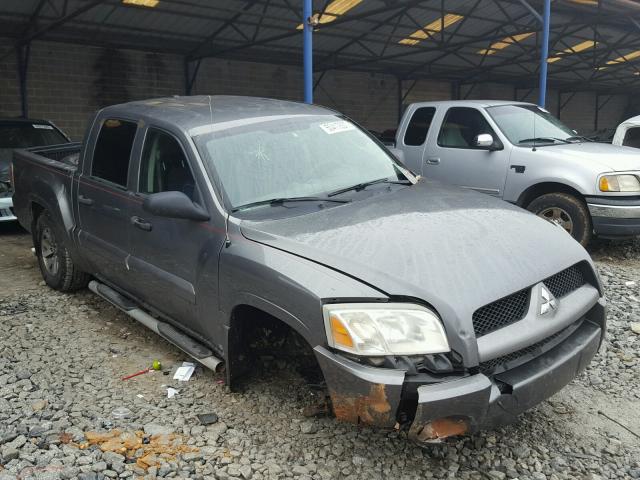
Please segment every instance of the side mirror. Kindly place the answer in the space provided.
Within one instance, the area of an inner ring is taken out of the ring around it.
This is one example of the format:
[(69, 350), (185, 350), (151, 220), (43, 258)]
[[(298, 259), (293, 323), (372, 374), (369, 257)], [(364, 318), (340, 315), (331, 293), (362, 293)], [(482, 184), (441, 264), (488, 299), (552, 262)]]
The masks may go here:
[(475, 139), (475, 147), (482, 149), (491, 150), (491, 151), (500, 149), (500, 145), (496, 143), (492, 135), (487, 133), (479, 134)]
[(152, 214), (163, 217), (199, 221), (205, 221), (210, 218), (207, 212), (201, 207), (192, 202), (184, 193), (177, 191), (168, 191), (151, 194), (145, 199), (142, 206), (143, 210)]

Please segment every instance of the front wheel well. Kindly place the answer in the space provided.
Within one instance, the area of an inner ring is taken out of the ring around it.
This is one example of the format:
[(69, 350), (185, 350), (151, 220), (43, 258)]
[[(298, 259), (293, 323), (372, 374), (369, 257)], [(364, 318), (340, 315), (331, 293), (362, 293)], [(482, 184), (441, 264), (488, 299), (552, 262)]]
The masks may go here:
[(542, 195), (553, 193), (565, 193), (574, 196), (580, 200), (584, 199), (582, 194), (574, 188), (562, 183), (554, 182), (544, 182), (532, 186), (528, 188), (521, 194), (516, 203), (519, 207), (526, 208), (534, 200)]
[(323, 383), (323, 377), (312, 348), (306, 339), (285, 322), (258, 308), (248, 305), (239, 305), (234, 308), (231, 315), (231, 320), (227, 336), (227, 381), (230, 387), (234, 387), (240, 378), (251, 375), (260, 370), (267, 370), (261, 374), (269, 374), (269, 369), (261, 368), (267, 363), (274, 361), (286, 364), (286, 368), (293, 368), (308, 381), (315, 383)]

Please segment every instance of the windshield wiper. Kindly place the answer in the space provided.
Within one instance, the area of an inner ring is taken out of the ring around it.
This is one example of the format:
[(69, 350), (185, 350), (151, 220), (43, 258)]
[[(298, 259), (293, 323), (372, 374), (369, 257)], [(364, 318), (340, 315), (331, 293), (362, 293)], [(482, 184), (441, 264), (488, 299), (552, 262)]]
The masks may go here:
[(386, 183), (391, 184), (410, 185), (414, 184), (409, 179), (405, 180), (391, 180), (387, 178), (381, 178), (383, 179), (372, 180), (374, 181), (365, 182), (354, 185), (337, 190), (332, 192), (327, 195), (328, 197), (332, 197), (352, 190), (357, 191), (363, 190), (369, 186), (377, 184)]
[(528, 143), (535, 143), (539, 142), (550, 143), (554, 143), (557, 141), (569, 144), (569, 143), (573, 143), (569, 141), (570, 140), (554, 137), (537, 137), (533, 138), (530, 138), (521, 140), (518, 142), (519, 144)]
[(284, 197), (264, 200), (250, 203), (233, 208), (231, 212), (234, 212), (260, 206), (268, 205), (272, 206), (281, 205), (287, 202), (302, 202), (313, 201), (324, 202), (347, 203), (351, 202), (351, 200), (337, 199), (319, 196), (308, 196), (304, 197)]

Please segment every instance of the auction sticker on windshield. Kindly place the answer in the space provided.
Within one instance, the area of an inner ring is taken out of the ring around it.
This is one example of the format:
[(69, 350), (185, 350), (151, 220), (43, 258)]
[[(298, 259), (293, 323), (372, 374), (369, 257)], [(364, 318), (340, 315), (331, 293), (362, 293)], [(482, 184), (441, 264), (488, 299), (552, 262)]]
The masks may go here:
[(355, 130), (355, 126), (348, 122), (341, 120), (338, 121), (328, 122), (327, 123), (319, 124), (319, 127), (328, 134), (330, 135), (347, 131)]

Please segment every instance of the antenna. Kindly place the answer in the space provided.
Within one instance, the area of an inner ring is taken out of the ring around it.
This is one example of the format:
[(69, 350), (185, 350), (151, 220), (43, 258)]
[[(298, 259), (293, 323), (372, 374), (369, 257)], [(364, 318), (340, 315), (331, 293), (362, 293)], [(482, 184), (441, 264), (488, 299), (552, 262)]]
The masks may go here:
[[(231, 241), (229, 236), (228, 227), (229, 213), (227, 212), (225, 216), (225, 248), (227, 248), (231, 245)], [(213, 116), (212, 99), (211, 95), (208, 95), (209, 108), (210, 112), (210, 122), (213, 127)], [(224, 205), (224, 189), (220, 187), (220, 191), (222, 199), (223, 207)]]

